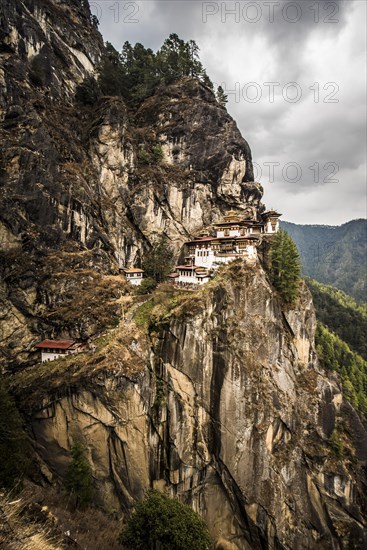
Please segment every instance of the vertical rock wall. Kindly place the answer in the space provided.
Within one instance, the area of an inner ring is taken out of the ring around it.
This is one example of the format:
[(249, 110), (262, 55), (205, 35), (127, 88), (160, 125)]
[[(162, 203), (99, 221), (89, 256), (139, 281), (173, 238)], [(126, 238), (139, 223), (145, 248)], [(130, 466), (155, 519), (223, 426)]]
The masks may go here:
[[(152, 353), (144, 357), (148, 368), (131, 378), (124, 375), (124, 366), (80, 384), (77, 392), (48, 400), (31, 415), (39, 453), (56, 479), (64, 470), (72, 440), (79, 436), (87, 445), (101, 501), (127, 511), (148, 486), (164, 488), (193, 506), (206, 520), (215, 539), (238, 549), (283, 548), (362, 548), (366, 538), (366, 509), (363, 469), (366, 463), (366, 432), (354, 410), (344, 400), (338, 385), (318, 370), (314, 347), (315, 316), (309, 292), (303, 287), (297, 306), (285, 309), (269, 285), (260, 266), (249, 268), (233, 264), (197, 298), (173, 310), (172, 319), (151, 327)], [(344, 458), (337, 457), (329, 442), (330, 435), (337, 429), (344, 446)]]

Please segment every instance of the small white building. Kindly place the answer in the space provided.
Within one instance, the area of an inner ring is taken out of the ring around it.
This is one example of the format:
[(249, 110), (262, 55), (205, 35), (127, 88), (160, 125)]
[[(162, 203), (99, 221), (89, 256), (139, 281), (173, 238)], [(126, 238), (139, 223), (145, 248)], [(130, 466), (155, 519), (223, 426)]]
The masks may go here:
[(279, 217), (282, 215), (274, 210), (269, 210), (262, 215), (263, 218), (265, 223), (265, 233), (268, 234), (273, 234), (278, 232), (279, 230)]
[(74, 340), (45, 340), (35, 345), (41, 352), (41, 359), (42, 363), (56, 360), (67, 356), (71, 354), (78, 353), (81, 344), (77, 344)]
[(176, 266), (176, 274), (175, 283), (180, 286), (184, 286), (189, 285), (189, 286), (196, 285), (201, 285), (207, 283), (210, 279), (210, 275), (207, 269), (201, 267), (195, 266), (184, 265), (182, 266)]
[(124, 275), (125, 273), (126, 278), (132, 285), (137, 286), (141, 284), (143, 279), (144, 274), (144, 270), (137, 268), (125, 268), (127, 269), (123, 269)]

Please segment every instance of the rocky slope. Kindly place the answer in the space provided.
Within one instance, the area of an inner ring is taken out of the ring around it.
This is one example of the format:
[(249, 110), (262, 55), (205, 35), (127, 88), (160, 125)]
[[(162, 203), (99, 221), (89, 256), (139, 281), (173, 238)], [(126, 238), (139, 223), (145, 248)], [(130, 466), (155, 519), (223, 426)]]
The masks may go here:
[[(13, 377), (12, 385), (31, 426), (44, 476), (51, 482), (63, 476), (69, 460), (71, 443), (77, 438), (86, 446), (100, 500), (107, 509), (128, 511), (149, 486), (163, 487), (188, 502), (205, 517), (218, 548), (246, 549), (275, 548), (363, 548), (366, 543), (366, 481), (363, 471), (367, 457), (367, 434), (356, 413), (344, 399), (337, 382), (329, 379), (318, 369), (314, 346), (315, 316), (309, 291), (304, 286), (297, 305), (285, 309), (271, 287), (261, 266), (245, 267), (238, 263), (226, 268), (203, 292), (181, 294), (167, 288), (156, 295), (147, 336), (138, 333), (133, 322), (120, 326), (97, 355), (48, 366), (29, 369)], [(336, 438), (343, 449), (342, 456), (334, 444)]]
[[(25, 0), (17, 3), (8, 1), (1, 5), (0, 140), (2, 152), (0, 164), (0, 194), (3, 207), (0, 214), (1, 296), (3, 307), (0, 341), (7, 362), (15, 366), (26, 359), (24, 352), (42, 335), (86, 337), (98, 331), (97, 324), (91, 324), (89, 331), (79, 331), (81, 321), (77, 315), (75, 326), (61, 328), (62, 318), (58, 319), (57, 328), (49, 324), (46, 313), (54, 298), (45, 299), (44, 280), (50, 277), (48, 255), (59, 255), (60, 263), (51, 273), (64, 273), (65, 257), (72, 253), (80, 269), (96, 268), (108, 276), (124, 265), (140, 265), (142, 257), (158, 234), (166, 233), (177, 253), (188, 236), (215, 221), (230, 208), (241, 209), (256, 218), (261, 210), (262, 187), (253, 183), (251, 152), (232, 119), (216, 101), (212, 92), (191, 79), (174, 84), (150, 98), (136, 111), (128, 110), (120, 98), (103, 98), (96, 108), (83, 108), (73, 102), (75, 87), (84, 77), (92, 72), (103, 51), (103, 41), (92, 23), (87, 3), (76, 0), (72, 2)], [(151, 160), (153, 147), (160, 147), (164, 154), (161, 162)], [(23, 257), (14, 274), (14, 258)]]

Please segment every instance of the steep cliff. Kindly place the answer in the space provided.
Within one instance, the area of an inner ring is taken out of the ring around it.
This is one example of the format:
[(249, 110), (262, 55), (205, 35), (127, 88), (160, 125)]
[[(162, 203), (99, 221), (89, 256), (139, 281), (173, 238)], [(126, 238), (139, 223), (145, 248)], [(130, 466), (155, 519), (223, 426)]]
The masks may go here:
[(127, 511), (149, 486), (165, 487), (189, 503), (205, 517), (219, 548), (247, 549), (274, 548), (362, 548), (366, 541), (366, 502), (364, 469), (367, 457), (367, 434), (356, 413), (344, 399), (339, 386), (318, 369), (314, 346), (315, 316), (309, 291), (303, 286), (297, 305), (290, 308), (284, 306), (271, 287), (261, 266), (245, 267), (239, 262), (225, 269), (202, 291), (195, 293), (163, 290), (140, 308), (149, 312), (149, 329), (145, 338), (132, 321), (122, 323), (98, 354), (50, 366), (28, 369), (12, 378), (13, 387), (29, 419), (44, 474), (50, 482), (64, 475), (72, 442), (79, 438), (86, 446), (100, 500), (108, 509)]
[[(76, 0), (72, 2), (25, 0), (17, 3), (8, 1), (1, 5), (0, 140), (2, 152), (0, 163), (0, 192), (2, 207), (0, 216), (1, 298), (4, 305), (0, 333), (1, 348), (8, 364), (16, 366), (27, 360), (27, 353), (36, 339), (43, 335), (87, 337), (99, 330), (99, 326), (92, 322), (88, 331), (78, 329), (82, 322), (77, 313), (74, 326), (63, 326), (63, 318), (50, 325), (46, 309), (55, 305), (51, 295), (45, 300), (44, 281), (53, 278), (54, 296), (63, 294), (63, 285), (57, 288), (58, 274), (67, 271), (63, 266), (71, 254), (82, 272), (92, 267), (106, 275), (115, 274), (119, 266), (139, 265), (156, 234), (166, 233), (177, 253), (188, 236), (217, 220), (222, 213), (231, 208), (239, 209), (256, 218), (261, 210), (262, 187), (253, 183), (251, 152), (232, 119), (216, 101), (212, 92), (194, 79), (185, 79), (159, 91), (134, 110), (128, 109), (120, 98), (104, 97), (94, 109), (74, 104), (75, 86), (94, 69), (103, 52), (102, 40), (92, 21), (87, 2)], [(163, 150), (163, 159), (146, 162), (155, 146)], [(75, 293), (81, 289), (75, 272)], [(60, 265), (48, 259), (59, 255)]]

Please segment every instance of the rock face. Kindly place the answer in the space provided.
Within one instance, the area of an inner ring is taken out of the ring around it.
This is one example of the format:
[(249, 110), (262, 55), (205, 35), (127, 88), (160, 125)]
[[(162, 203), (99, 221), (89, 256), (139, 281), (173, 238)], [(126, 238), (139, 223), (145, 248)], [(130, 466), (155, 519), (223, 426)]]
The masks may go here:
[[(37, 396), (32, 397), (32, 380), (19, 376), (14, 382), (19, 398), (27, 412), (46, 477), (51, 481), (63, 475), (69, 460), (71, 443), (79, 438), (86, 446), (101, 501), (110, 509), (128, 510), (149, 486), (164, 487), (190, 504), (203, 515), (219, 548), (250, 549), (275, 548), (363, 548), (366, 543), (366, 502), (364, 469), (367, 457), (367, 434), (354, 410), (344, 399), (338, 385), (318, 370), (314, 346), (315, 316), (309, 291), (304, 287), (294, 308), (285, 308), (270, 286), (260, 265), (250, 268), (234, 263), (202, 293), (173, 308), (169, 316), (156, 317), (150, 328), (150, 355), (148, 344), (140, 352), (140, 368), (126, 375), (128, 361), (111, 359), (107, 368), (95, 374), (93, 368), (87, 379), (76, 374), (65, 385), (55, 377), (52, 391), (37, 386)], [(344, 449), (342, 458), (330, 443), (332, 434), (338, 438)]]
[[(229, 209), (236, 209), (256, 218), (261, 210), (262, 186), (250, 182), (253, 178), (251, 151), (228, 113), (217, 103), (212, 92), (194, 80), (185, 79), (157, 92), (134, 111), (128, 110), (120, 98), (103, 98), (95, 108), (84, 108), (74, 102), (75, 87), (86, 76), (92, 73), (103, 52), (103, 41), (93, 24), (87, 1), (26, 0), (14, 3), (9, 0), (1, 5), (0, 140), (2, 152), (0, 163), (1, 186), (0, 243), (2, 285), (1, 294), (4, 306), (1, 348), (12, 365), (22, 364), (26, 357), (19, 352), (30, 348), (33, 341), (53, 331), (42, 311), (42, 288), (38, 282), (48, 274), (47, 255), (61, 252), (60, 261), (72, 251), (82, 265), (87, 250), (100, 259), (107, 275), (126, 265), (140, 266), (144, 254), (158, 234), (166, 234), (178, 256), (183, 243), (194, 233), (209, 225)], [(29, 260), (17, 266), (16, 275), (10, 267), (15, 256), (26, 255)], [(23, 295), (22, 307), (13, 299), (14, 293)], [(70, 331), (66, 329), (55, 336), (71, 336)], [(72, 333), (78, 336), (78, 318)], [(35, 309), (39, 315), (33, 323)], [(38, 275), (32, 277), (36, 265)]]

